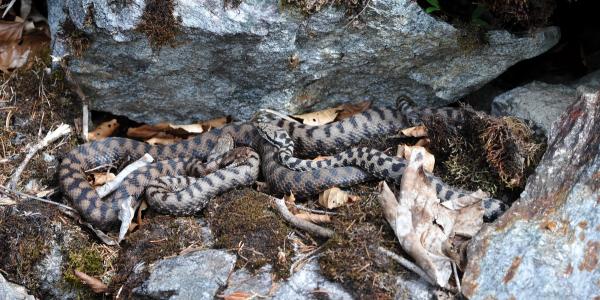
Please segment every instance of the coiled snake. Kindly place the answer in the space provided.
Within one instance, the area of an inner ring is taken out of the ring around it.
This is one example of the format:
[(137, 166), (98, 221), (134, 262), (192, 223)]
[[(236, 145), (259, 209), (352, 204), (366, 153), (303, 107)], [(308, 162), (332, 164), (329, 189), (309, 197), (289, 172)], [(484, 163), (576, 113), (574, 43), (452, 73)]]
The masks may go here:
[[(220, 137), (230, 135), (237, 146), (244, 146), (257, 150), (261, 160), (248, 149), (244, 155), (250, 160), (210, 174), (203, 179), (175, 178), (179, 183), (190, 184), (189, 189), (176, 190), (178, 196), (166, 196), (164, 201), (158, 205), (168, 213), (187, 214), (195, 212), (205, 207), (210, 197), (232, 187), (228, 182), (247, 184), (256, 177), (259, 165), (267, 185), (274, 194), (294, 193), (298, 197), (310, 196), (333, 186), (346, 187), (374, 178), (368, 171), (355, 166), (346, 166), (300, 171), (292, 170), (280, 163), (277, 147), (264, 140), (251, 122), (228, 124), (187, 140), (169, 145), (153, 145), (125, 138), (113, 137), (81, 145), (67, 153), (60, 166), (59, 177), (62, 190), (85, 219), (99, 228), (108, 229), (118, 224), (119, 203), (132, 196), (132, 206), (137, 207), (146, 186), (161, 177), (168, 182), (163, 176), (186, 176), (190, 164), (206, 160)], [(321, 126), (311, 126), (280, 119), (270, 123), (287, 131), (294, 144), (296, 153), (303, 155), (327, 154), (358, 143), (363, 140), (384, 136), (409, 126), (422, 114), (441, 113), (455, 118), (455, 110), (437, 109), (423, 109), (417, 113), (408, 102), (400, 101), (397, 108), (375, 107), (340, 121)], [(85, 171), (96, 166), (111, 163), (124, 158), (137, 159), (146, 153), (151, 155), (159, 162), (154, 165), (142, 168), (131, 174), (116, 191), (101, 199), (86, 179)], [(489, 210), (497, 214), (499, 207), (494, 207)]]

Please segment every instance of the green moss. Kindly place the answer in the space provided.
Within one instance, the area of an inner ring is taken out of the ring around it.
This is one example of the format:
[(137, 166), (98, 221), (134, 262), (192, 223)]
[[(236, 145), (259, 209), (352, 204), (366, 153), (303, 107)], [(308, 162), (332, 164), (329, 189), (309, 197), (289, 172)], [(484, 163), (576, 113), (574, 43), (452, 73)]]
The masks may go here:
[(289, 259), (279, 259), (282, 253), (284, 257), (289, 258), (292, 250), (285, 246), (289, 229), (279, 216), (269, 208), (270, 197), (250, 189), (242, 189), (226, 193), (213, 200), (207, 209), (207, 216), (215, 237), (215, 247), (235, 250), (239, 257), (237, 261), (237, 267), (246, 267), (253, 271), (270, 262), (279, 278), (285, 278), (289, 276), (289, 268), (291, 263)]
[(83, 248), (69, 251), (67, 257), (67, 264), (65, 272), (63, 274), (66, 281), (76, 285), (81, 284), (81, 280), (73, 273), (73, 270), (77, 270), (93, 277), (101, 277), (106, 271), (102, 254), (97, 248), (90, 247)]

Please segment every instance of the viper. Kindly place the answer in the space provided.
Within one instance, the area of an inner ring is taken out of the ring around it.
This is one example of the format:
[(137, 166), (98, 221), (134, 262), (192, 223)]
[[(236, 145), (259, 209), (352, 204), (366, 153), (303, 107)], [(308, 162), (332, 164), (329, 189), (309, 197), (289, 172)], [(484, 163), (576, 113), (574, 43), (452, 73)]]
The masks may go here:
[[(168, 145), (153, 145), (130, 139), (113, 137), (80, 145), (66, 154), (59, 169), (59, 178), (62, 190), (85, 220), (102, 229), (109, 229), (118, 224), (119, 205), (129, 197), (133, 200), (130, 204), (136, 208), (147, 185), (164, 176), (187, 176), (188, 165), (207, 160), (215, 147), (219, 138), (227, 135), (232, 137), (236, 147), (248, 147), (257, 151), (257, 156), (246, 153), (254, 163), (238, 165), (229, 170), (225, 169), (206, 180), (200, 180), (196, 188), (212, 188), (214, 192), (202, 194), (200, 198), (193, 198), (199, 194), (191, 190), (180, 190), (177, 197), (170, 197), (170, 201), (162, 203), (162, 211), (166, 213), (187, 214), (200, 210), (208, 203), (205, 197), (227, 190), (222, 186), (232, 187), (227, 182), (233, 178), (245, 185), (254, 180), (248, 178), (240, 179), (240, 167), (245, 168), (244, 174), (256, 174), (259, 167), (271, 192), (278, 195), (292, 192), (299, 198), (314, 195), (333, 186), (346, 187), (375, 178), (368, 170), (353, 165), (300, 171), (290, 169), (279, 161), (278, 148), (263, 138), (252, 122), (237, 122), (213, 129), (191, 139)], [(396, 107), (375, 107), (340, 121), (320, 126), (311, 126), (281, 119), (271, 121), (271, 125), (284, 129), (294, 143), (294, 153), (306, 156), (336, 152), (336, 150), (346, 148), (365, 140), (384, 136), (411, 125), (423, 115), (438, 113), (455, 118), (456, 110), (426, 108), (416, 111), (408, 101), (400, 100)], [(150, 154), (159, 162), (155, 165), (143, 168), (129, 175), (115, 192), (101, 199), (86, 178), (85, 171), (100, 165), (110, 164), (120, 160), (135, 160), (146, 153)], [(194, 199), (186, 202), (186, 207), (197, 205), (194, 210), (180, 209), (182, 200), (179, 196)]]

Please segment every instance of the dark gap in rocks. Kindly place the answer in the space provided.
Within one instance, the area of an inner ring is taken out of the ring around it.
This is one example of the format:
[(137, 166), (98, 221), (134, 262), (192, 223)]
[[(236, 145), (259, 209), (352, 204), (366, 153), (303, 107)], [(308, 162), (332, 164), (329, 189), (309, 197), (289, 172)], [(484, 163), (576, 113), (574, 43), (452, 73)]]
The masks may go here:
[(474, 92), (462, 98), (461, 101), (468, 103), (478, 110), (489, 111), (494, 98), (504, 92), (523, 85), (533, 81), (541, 81), (552, 84), (569, 83), (587, 74), (600, 68), (600, 24), (595, 13), (600, 9), (600, 1), (558, 1), (555, 13), (549, 21), (549, 25), (559, 26), (561, 30), (561, 37), (557, 45), (545, 53), (533, 58), (519, 62), (498, 77)]

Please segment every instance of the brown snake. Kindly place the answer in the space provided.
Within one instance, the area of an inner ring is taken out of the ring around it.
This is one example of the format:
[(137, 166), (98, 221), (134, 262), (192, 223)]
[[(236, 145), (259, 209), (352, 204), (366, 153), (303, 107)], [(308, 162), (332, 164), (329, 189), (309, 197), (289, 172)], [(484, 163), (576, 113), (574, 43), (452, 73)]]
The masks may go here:
[[(114, 137), (81, 145), (68, 153), (62, 161), (59, 172), (59, 178), (63, 191), (83, 217), (89, 222), (100, 228), (106, 229), (118, 224), (119, 203), (129, 196), (133, 197), (132, 207), (137, 207), (146, 185), (162, 176), (186, 176), (186, 168), (192, 160), (205, 161), (216, 144), (218, 138), (228, 134), (233, 138), (236, 146), (246, 146), (259, 151), (261, 161), (260, 168), (267, 184), (272, 192), (279, 195), (291, 192), (300, 197), (313, 195), (333, 186), (345, 187), (369, 180), (374, 178), (368, 171), (354, 166), (347, 166), (301, 171), (290, 170), (278, 161), (277, 148), (262, 139), (255, 126), (250, 123), (233, 123), (210, 131), (185, 141), (170, 145), (150, 145), (146, 143), (129, 139)], [(286, 130), (295, 144), (295, 152), (305, 156), (330, 153), (366, 140), (384, 136), (409, 126), (413, 119), (418, 119), (419, 114), (441, 113), (454, 116), (456, 110), (438, 109), (423, 109), (418, 114), (405, 102), (399, 102), (399, 109), (374, 107), (366, 111), (337, 122), (321, 126), (310, 126), (280, 119), (272, 123)], [(177, 198), (163, 205), (162, 209), (180, 214), (193, 213), (205, 207), (210, 197), (233, 187), (228, 181), (236, 180), (241, 184), (248, 184), (256, 178), (251, 178), (258, 166), (258, 156), (249, 152), (245, 154), (250, 158), (250, 162), (238, 164), (230, 169), (226, 168), (207, 175), (206, 179), (187, 179), (180, 177), (172, 180), (190, 180), (191, 189), (181, 189), (178, 193), (196, 200), (186, 204), (184, 209)], [(101, 199), (86, 179), (85, 171), (96, 166), (110, 163), (123, 158), (137, 159), (146, 153), (154, 157), (158, 163), (138, 170), (130, 175), (115, 192)], [(198, 198), (195, 190), (211, 192)]]

